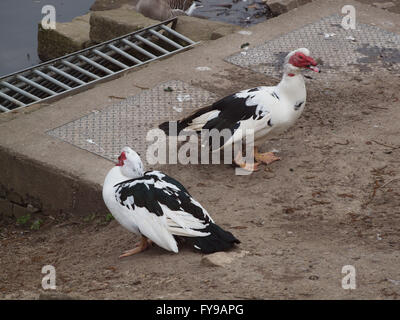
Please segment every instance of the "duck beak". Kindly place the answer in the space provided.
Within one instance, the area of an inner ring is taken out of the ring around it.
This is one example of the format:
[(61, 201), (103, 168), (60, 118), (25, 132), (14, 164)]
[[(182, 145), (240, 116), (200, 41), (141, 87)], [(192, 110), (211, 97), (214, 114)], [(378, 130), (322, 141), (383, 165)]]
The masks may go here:
[(123, 159), (122, 161), (121, 157), (118, 158), (118, 163), (116, 163), (116, 166), (123, 166), (124, 164)]
[(316, 68), (317, 64), (317, 63), (313, 58), (310, 57), (309, 56), (307, 60), (309, 64), (308, 65), (306, 68), (318, 73), (320, 72), (320, 70), (317, 66)]
[(124, 166), (124, 160), (128, 159), (126, 157), (126, 156), (125, 152), (122, 152), (120, 156), (118, 158), (118, 164), (117, 162), (116, 166)]
[(319, 68), (315, 66), (310, 65), (306, 67), (308, 68), (306, 69), (309, 69), (315, 72), (320, 73), (321, 72)]

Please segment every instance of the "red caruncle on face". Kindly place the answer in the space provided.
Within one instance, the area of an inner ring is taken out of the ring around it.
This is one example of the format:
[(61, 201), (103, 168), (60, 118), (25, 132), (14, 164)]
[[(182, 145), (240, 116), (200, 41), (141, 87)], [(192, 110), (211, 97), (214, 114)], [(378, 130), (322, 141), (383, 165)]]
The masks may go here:
[(122, 152), (120, 156), (118, 158), (118, 164), (117, 162), (116, 166), (122, 166), (124, 165), (124, 161), (127, 159), (126, 156), (125, 152)]
[(310, 69), (314, 71), (315, 68), (310, 68), (317, 65), (317, 63), (312, 57), (308, 56), (307, 56), (301, 52), (297, 52), (289, 58), (289, 63), (296, 67), (301, 68), (305, 68)]

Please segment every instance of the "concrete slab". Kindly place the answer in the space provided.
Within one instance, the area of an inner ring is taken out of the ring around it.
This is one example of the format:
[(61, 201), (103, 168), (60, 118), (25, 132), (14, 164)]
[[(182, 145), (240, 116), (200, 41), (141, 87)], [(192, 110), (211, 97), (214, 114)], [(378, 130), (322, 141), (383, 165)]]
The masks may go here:
[[(103, 42), (134, 31), (159, 23), (158, 20), (163, 21), (168, 19), (162, 19), (154, 20), (132, 9), (128, 6), (124, 6), (119, 9), (96, 12), (92, 13), (90, 21), (90, 39), (96, 43)], [(235, 25), (188, 16), (180, 15), (176, 27), (176, 31), (195, 41), (199, 41), (214, 40), (234, 32), (241, 28)]]
[(92, 13), (90, 19), (90, 39), (95, 43), (99, 43), (124, 35), (159, 23), (159, 21), (148, 18), (137, 12), (124, 6), (122, 8), (118, 9), (103, 11), (97, 11)]
[(71, 22), (57, 23), (55, 30), (49, 29), (47, 30), (42, 27), (40, 22), (38, 25), (38, 55), (41, 61), (47, 61), (73, 52), (78, 51), (90, 46), (92, 44), (89, 36), (90, 26), (89, 22), (91, 13), (74, 18)]
[(93, 4), (90, 8), (91, 11), (102, 11), (115, 9), (119, 8), (124, 5), (129, 4), (132, 6), (136, 6), (137, 0), (95, 0)]
[(101, 111), (95, 111), (88, 115), (47, 132), (49, 135), (70, 143), (80, 148), (94, 153), (115, 162), (120, 153), (121, 149), (126, 146), (130, 146), (140, 154), (145, 156), (148, 144), (146, 140), (147, 133), (150, 129), (157, 128), (159, 124), (170, 119), (175, 119), (191, 111), (199, 106), (210, 104), (215, 100), (215, 95), (203, 89), (192, 86), (178, 80), (170, 80), (121, 101), (106, 108)]
[(232, 33), (241, 29), (239, 26), (221, 22), (208, 20), (189, 16), (178, 16), (178, 21), (176, 27), (176, 31), (186, 36), (195, 41), (215, 40)]
[(375, 26), (391, 32), (400, 31), (400, 21), (398, 15), (352, 1), (336, 1), (323, 0), (312, 2), (266, 22), (211, 42), (204, 43), (193, 49), (163, 61), (159, 61), (110, 82), (100, 84), (86, 91), (48, 105), (35, 106), (24, 109), (20, 112), (8, 114), (2, 120), (0, 126), (0, 166), (5, 169), (0, 171), (1, 189), (19, 194), (25, 199), (40, 199), (43, 211), (50, 210), (85, 214), (89, 212), (104, 211), (100, 190), (105, 175), (112, 164), (110, 161), (50, 136), (46, 132), (70, 122), (92, 114), (94, 110), (103, 110), (115, 101), (115, 97), (129, 97), (171, 79), (176, 79), (211, 92), (218, 96), (222, 96), (236, 90), (250, 87), (259, 84), (274, 84), (275, 80), (262, 74), (236, 66), (224, 61), (225, 57), (240, 53), (242, 44), (249, 43), (251, 48), (261, 45), (278, 37), (320, 20), (325, 17), (340, 13), (344, 5), (353, 4), (356, 8), (358, 22)]

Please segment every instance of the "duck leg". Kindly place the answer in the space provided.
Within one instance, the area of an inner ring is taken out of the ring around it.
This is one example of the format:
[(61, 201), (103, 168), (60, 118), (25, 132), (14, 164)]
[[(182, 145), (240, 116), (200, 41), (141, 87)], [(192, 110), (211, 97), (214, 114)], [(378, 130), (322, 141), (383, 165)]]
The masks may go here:
[(127, 257), (141, 252), (146, 250), (148, 247), (148, 246), (152, 244), (152, 241), (144, 236), (142, 236), (142, 238), (139, 244), (133, 249), (123, 252), (123, 254), (118, 257), (120, 258)]
[(276, 156), (273, 152), (259, 153), (257, 147), (254, 147), (254, 157), (257, 162), (261, 162), (266, 164), (270, 164), (276, 161), (280, 160), (280, 158)]
[(258, 162), (250, 163), (246, 163), (243, 159), (242, 153), (240, 150), (233, 160), (235, 164), (236, 164), (241, 168), (248, 171), (253, 172), (258, 171), (259, 168), (258, 167), (259, 163)]

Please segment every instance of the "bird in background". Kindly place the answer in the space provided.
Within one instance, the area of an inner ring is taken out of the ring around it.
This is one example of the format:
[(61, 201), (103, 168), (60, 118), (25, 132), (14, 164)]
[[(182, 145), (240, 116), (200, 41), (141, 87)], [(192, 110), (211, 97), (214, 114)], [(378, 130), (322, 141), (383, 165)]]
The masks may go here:
[(139, 0), (135, 6), (135, 10), (140, 13), (149, 18), (157, 20), (162, 21), (181, 15), (192, 15), (196, 8), (201, 7), (193, 0)]
[[(306, 88), (302, 71), (307, 69), (316, 72), (321, 72), (317, 67), (317, 62), (311, 57), (310, 52), (307, 48), (300, 48), (289, 53), (284, 60), (282, 80), (275, 86), (261, 86), (241, 91), (227, 96), (210, 105), (197, 110), (187, 117), (172, 123), (168, 121), (158, 125), (167, 135), (176, 135), (183, 131), (195, 131), (198, 135), (204, 130), (230, 131), (228, 139), (218, 139), (218, 144), (210, 143), (209, 146), (212, 152), (221, 150), (236, 143), (246, 142), (253, 151), (254, 162), (244, 161), (241, 149), (234, 157), (234, 163), (244, 169), (252, 172), (257, 170), (260, 163), (268, 164), (281, 159), (272, 152), (260, 153), (258, 148), (270, 138), (281, 134), (294, 125), (302, 113), (306, 103)], [(171, 132), (170, 128), (177, 128), (176, 132)], [(247, 132), (255, 135), (251, 137), (247, 136)]]
[(166, 250), (178, 253), (177, 239), (183, 239), (196, 250), (205, 253), (210, 253), (228, 250), (241, 242), (229, 232), (224, 230), (216, 224), (204, 207), (192, 197), (182, 184), (168, 175), (159, 171), (150, 171), (144, 172), (143, 164), (139, 155), (129, 147), (124, 147), (118, 159), (118, 163), (108, 173), (103, 184), (103, 199), (108, 209), (118, 222), (128, 230), (141, 236), (141, 240), (137, 247), (124, 253), (119, 257), (126, 257), (144, 251), (153, 242)]

